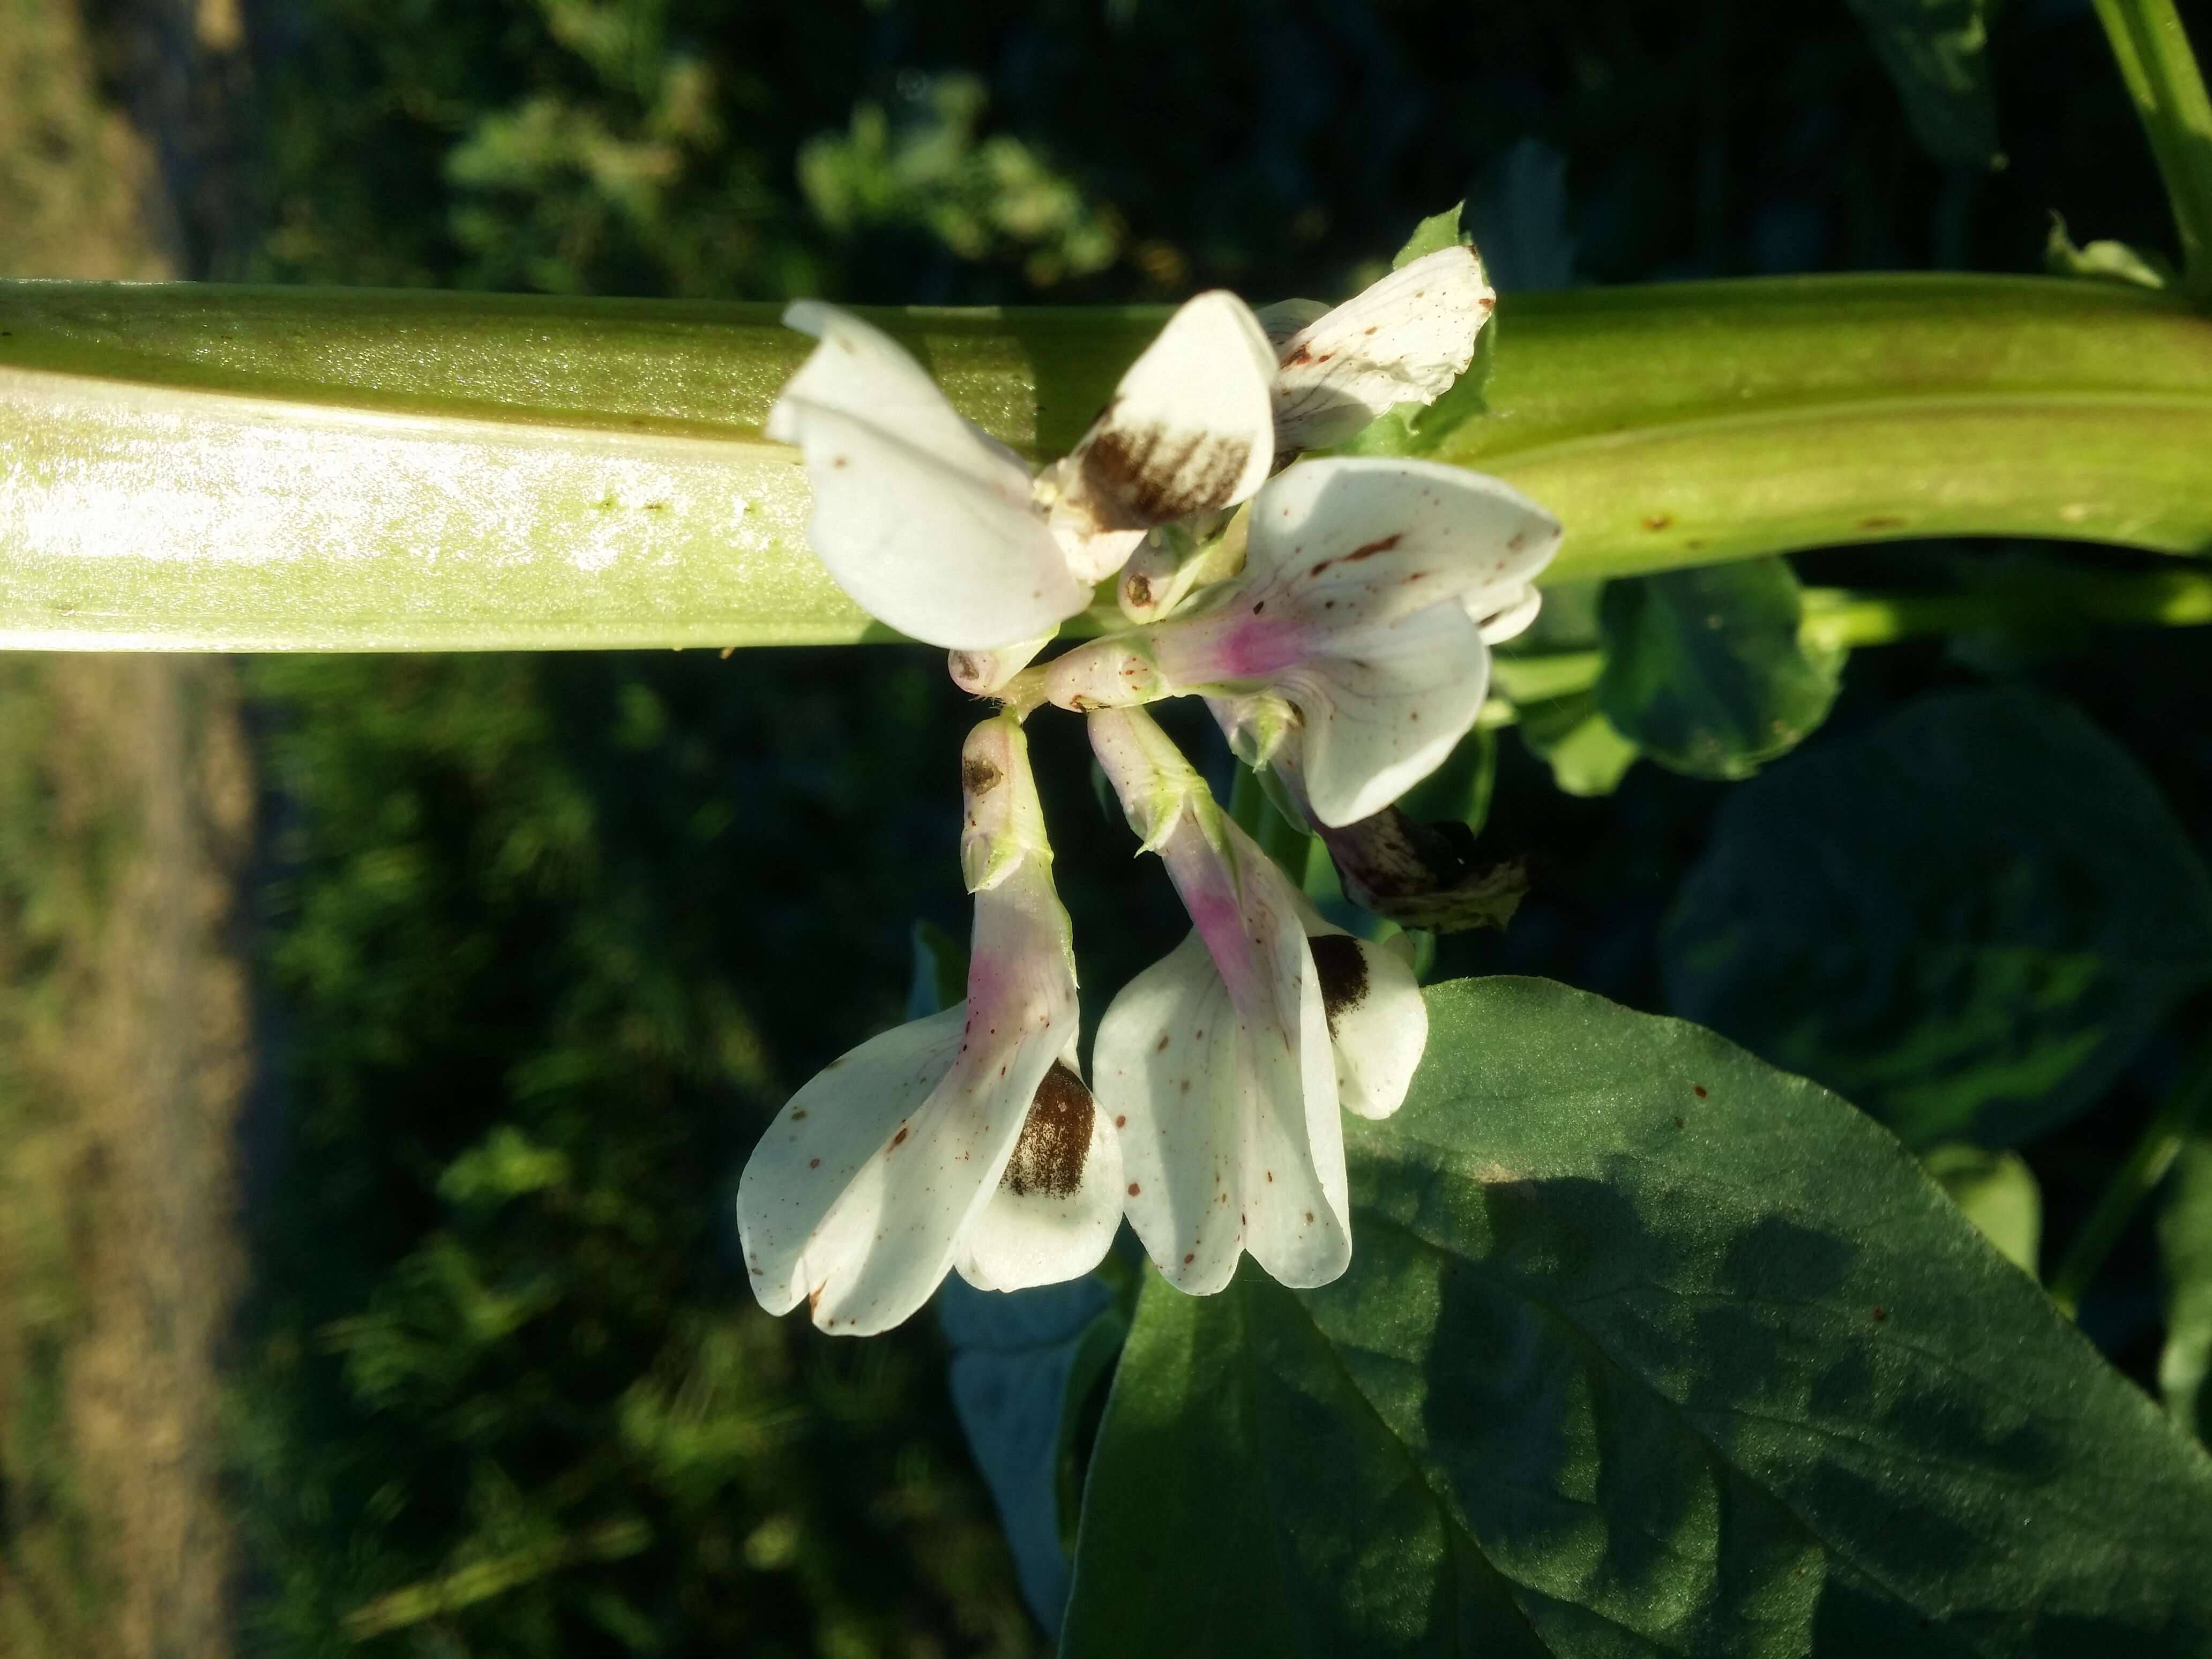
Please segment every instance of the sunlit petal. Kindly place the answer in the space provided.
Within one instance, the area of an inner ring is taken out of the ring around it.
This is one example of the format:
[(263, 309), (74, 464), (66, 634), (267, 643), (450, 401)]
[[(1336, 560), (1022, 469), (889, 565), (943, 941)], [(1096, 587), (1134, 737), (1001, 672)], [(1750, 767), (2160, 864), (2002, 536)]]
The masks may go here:
[(793, 305), (785, 319), (823, 341), (786, 388), (769, 415), (769, 435), (800, 447), (814, 496), (809, 541), (834, 578), (869, 614), (916, 638), (952, 649), (989, 650), (1048, 633), (1089, 602), (1089, 586), (1071, 573), (1057, 542), (1033, 507), (1031, 481), (1019, 463), (962, 420), (918, 365), (886, 336), (848, 314), (811, 301)]
[(1146, 531), (1156, 526), (1225, 507), (1250, 497), (1267, 479), (1274, 453), (1274, 426), (1270, 390), (1275, 369), (1273, 353), (1249, 308), (1232, 295), (1217, 289), (1187, 301), (1122, 378), (1104, 411), (1052, 477), (1056, 495), (1050, 518), (1073, 567), (1097, 580), (1120, 568)]
[(1391, 273), (1345, 303), (1278, 341), (1280, 366), (1274, 387), (1278, 446), (1285, 452), (1340, 443), (1398, 403), (1431, 404), (1447, 390), (1472, 362), (1478, 333), (1492, 313), (1496, 296), (1473, 249), (1457, 246), (1433, 252)]

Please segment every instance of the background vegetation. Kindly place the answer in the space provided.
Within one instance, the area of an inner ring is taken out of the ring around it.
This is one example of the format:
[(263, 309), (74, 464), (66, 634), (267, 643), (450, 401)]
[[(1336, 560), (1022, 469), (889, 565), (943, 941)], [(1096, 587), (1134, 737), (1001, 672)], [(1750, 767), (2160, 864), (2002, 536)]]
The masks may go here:
[[(787, 1091), (904, 1005), (916, 919), (960, 930), (953, 756), (969, 714), (928, 653), (873, 651), (620, 657), (275, 659), (246, 665), (263, 795), (255, 896), (266, 1106), (248, 1118), (245, 1218), (252, 1285), (234, 1352), (230, 1437), (242, 1646), (273, 1655), (1021, 1654), (1042, 1648), (948, 1404), (942, 1340), (927, 1322), (863, 1345), (760, 1316), (735, 1268), (729, 1200), (749, 1142)], [(955, 303), (1164, 299), (1225, 283), (1261, 299), (1344, 292), (1425, 214), (1460, 198), (1505, 288), (1843, 268), (2038, 269), (2051, 210), (2088, 236), (2159, 245), (2167, 233), (2155, 177), (2085, 3), (2012, 0), (1993, 36), (2002, 167), (1930, 161), (1855, 15), (1843, 4), (1284, 0), (696, 3), (694, 0), (308, 0), (246, 10), (238, 223), (188, 237), (200, 274), (286, 281)], [(1589, 702), (1499, 739), (1484, 849), (1532, 860), (1535, 890), (1505, 934), (1445, 941), (1438, 972), (1537, 972), (1660, 1012), (1684, 991), (1667, 951), (1725, 804), (1754, 788), (1637, 760), (1608, 791), (1562, 793), (1546, 754), (1592, 716)], [(2198, 635), (2111, 630), (1968, 636), (1857, 654), (1792, 775), (1933, 691), (2012, 684), (2068, 699), (2136, 758), (2197, 848), (2212, 842), (2211, 665)], [(1174, 936), (1172, 901), (1097, 805), (1074, 732), (1039, 738), (1048, 807), (1096, 1005)], [(2047, 1233), (2065, 1239), (2178, 1072), (2190, 1004), (2107, 1066), (2087, 1109), (2026, 1148)], [(2146, 1386), (2159, 1364), (2162, 1296), (2148, 1218), (2138, 1221), (2081, 1304), (2082, 1327)], [(1900, 546), (1796, 560), (1806, 578), (1906, 587), (1988, 575), (2025, 550)], [(1598, 595), (1559, 596), (1546, 637), (1562, 647), (1599, 640)], [(30, 1508), (9, 1504), (8, 1571), (24, 1572)], [(54, 788), (52, 763), (8, 772), (14, 801)], [(52, 841), (21, 860), (34, 882), (64, 854)], [(2049, 550), (2066, 567), (2124, 562)]]

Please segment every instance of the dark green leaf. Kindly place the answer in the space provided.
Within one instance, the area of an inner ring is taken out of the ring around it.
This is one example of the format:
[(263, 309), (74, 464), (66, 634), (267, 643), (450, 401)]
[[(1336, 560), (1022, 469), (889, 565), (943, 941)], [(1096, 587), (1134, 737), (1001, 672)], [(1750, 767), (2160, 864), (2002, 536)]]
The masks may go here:
[(1870, 33), (1876, 51), (1901, 96), (1916, 137), (1935, 158), (1951, 166), (1986, 168), (1998, 161), (1995, 107), (1986, 52), (1987, 0), (1848, 0), (1853, 10)]
[(936, 924), (924, 921), (915, 923), (911, 933), (913, 960), (906, 1018), (915, 1020), (935, 1013), (964, 999), (969, 952), (965, 944)]
[(1799, 639), (1803, 603), (1796, 577), (1779, 557), (1674, 571), (1609, 582), (1599, 611), (1607, 654), (1596, 686), (1596, 706), (1620, 734), (1665, 766), (1695, 777), (1742, 778), (1802, 740), (1824, 720), (1838, 690), (1837, 661), (1809, 655)]
[(2166, 1282), (2166, 1338), (2159, 1370), (2161, 1391), (2178, 1425), (2203, 1441), (2212, 1444), (2212, 1389), (2207, 1387), (2208, 1373), (2212, 1373), (2212, 1134), (2199, 1133), (2184, 1146), (2171, 1174), (2160, 1218), (2158, 1232)]
[(1072, 1432), (1084, 1403), (1111, 1365), (1127, 1333), (1127, 1320), (1110, 1286), (1099, 1275), (1012, 1293), (978, 1291), (956, 1275), (947, 1279), (934, 1298), (939, 1322), (953, 1352), (949, 1381), (954, 1405), (1005, 1528), (1025, 1599), (1044, 1628), (1056, 1631), (1066, 1602), (1073, 1524)]
[(1471, 834), (1479, 834), (1487, 817), (1495, 779), (1497, 740), (1492, 731), (1479, 729), (1470, 732), (1440, 767), (1401, 798), (1397, 805), (1410, 817), (1425, 823), (1451, 820), (1464, 824)]
[(1540, 981), (1496, 979), (1436, 988), (1429, 1058), (1397, 1119), (1348, 1125), (1356, 1258), (1346, 1277), (1316, 1292), (1287, 1291), (1249, 1267), (1221, 1297), (1196, 1300), (1149, 1285), (1110, 1396), (1092, 1465), (1063, 1652), (1073, 1659), (1405, 1655), (1990, 1656), (2198, 1656), (2212, 1638), (2212, 1467), (1994, 1251), (1894, 1140), (1844, 1103), (1701, 1031)]
[(1662, 968), (1674, 1010), (1845, 1093), (1917, 1146), (1963, 1138), (1996, 1147), (2027, 1139), (2093, 1103), (2174, 1002), (2212, 975), (2212, 882), (2155, 790), (2132, 760), (2068, 705), (2021, 690), (1951, 693), (1912, 703), (1865, 734), (1806, 756), (1734, 793), (1721, 810), (1707, 855), (1686, 881), (1661, 938)]

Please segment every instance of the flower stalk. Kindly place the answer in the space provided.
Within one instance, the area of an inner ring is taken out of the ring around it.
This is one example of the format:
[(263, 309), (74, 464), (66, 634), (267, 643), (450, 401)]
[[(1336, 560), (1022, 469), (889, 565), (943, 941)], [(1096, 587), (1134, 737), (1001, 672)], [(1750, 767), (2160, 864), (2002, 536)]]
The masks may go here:
[[(1, 647), (198, 650), (594, 648), (843, 642), (893, 637), (840, 592), (805, 540), (811, 498), (794, 452), (762, 435), (769, 407), (810, 348), (769, 307), (187, 286), (0, 283)], [(1625, 574), (1843, 543), (1955, 534), (2072, 538), (2186, 555), (2212, 548), (2212, 324), (2170, 295), (2056, 279), (1910, 276), (1729, 282), (1512, 296), (1498, 308), (1504, 349), (1480, 416), (1457, 428), (1432, 459), (1491, 472), (1559, 513), (1569, 536), (1546, 581)], [(870, 313), (929, 367), (960, 413), (1032, 460), (1073, 448), (1164, 313), (1106, 309)]]

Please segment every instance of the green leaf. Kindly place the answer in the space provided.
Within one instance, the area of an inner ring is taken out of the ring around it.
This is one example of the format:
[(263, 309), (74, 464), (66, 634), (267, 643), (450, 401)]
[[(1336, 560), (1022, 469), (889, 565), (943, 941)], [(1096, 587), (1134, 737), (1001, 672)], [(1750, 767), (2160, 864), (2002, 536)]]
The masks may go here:
[(1844, 1093), (1917, 1146), (1962, 1139), (1996, 1147), (2027, 1140), (2089, 1105), (2177, 1000), (2212, 977), (2212, 881), (2153, 785), (2130, 758), (2067, 704), (2024, 690), (1978, 690), (1921, 698), (1864, 734), (1808, 755), (1734, 793), (1721, 810), (1706, 856), (1686, 880), (1661, 937), (1662, 969), (1673, 1008)]
[(1641, 752), (1637, 744), (1620, 733), (1598, 709), (1595, 691), (1583, 690), (1522, 706), (1517, 726), (1526, 744), (1550, 765), (1557, 787), (1568, 794), (1587, 797), (1610, 794)]
[(2203, 1442), (2212, 1444), (2212, 1390), (2205, 1386), (2212, 1367), (2212, 1136), (2201, 1133), (2185, 1144), (2174, 1164), (2159, 1219), (2158, 1234), (2166, 1283), (2166, 1337), (2158, 1374), (2162, 1395), (2178, 1425)]
[(2212, 1468), (1978, 1234), (1891, 1137), (1843, 1102), (1699, 1030), (1540, 981), (1495, 978), (1432, 989), (1431, 1051), (1405, 1109), (1387, 1123), (1349, 1122), (1355, 1261), (1335, 1285), (1297, 1293), (1249, 1268), (1218, 1297), (1187, 1299), (1155, 1279), (1146, 1291), (1095, 1449), (1062, 1654), (1074, 1659), (1400, 1655), (2054, 1656), (2203, 1654), (2212, 1633)]
[(1986, 52), (1987, 0), (1849, 0), (1901, 96), (1915, 136), (1936, 160), (1955, 167), (1988, 168), (1998, 161), (1995, 105)]
[(1607, 654), (1596, 686), (1596, 706), (1624, 737), (1669, 769), (1700, 778), (1733, 779), (1748, 776), (1763, 763), (1792, 749), (1823, 721), (1838, 691), (1839, 659), (1832, 653), (1809, 654), (1800, 639), (1803, 603), (1797, 580), (1783, 559), (1766, 559), (1671, 572), (1607, 584), (1599, 611)]
[(1465, 202), (1459, 202), (1442, 212), (1422, 219), (1392, 260), (1391, 269), (1396, 270), (1426, 255), (1465, 242), (1460, 222)]
[(957, 1275), (948, 1278), (934, 1298), (939, 1322), (953, 1352), (949, 1380), (954, 1407), (999, 1511), (1025, 1598), (1045, 1628), (1057, 1630), (1066, 1604), (1073, 1528), (1075, 1431), (1085, 1402), (1112, 1365), (1128, 1329), (1127, 1315), (1107, 1281), (1095, 1273), (1071, 1282), (1007, 1293), (976, 1291)]
[(2015, 1152), (1990, 1151), (1966, 1143), (1946, 1143), (1923, 1154), (1923, 1165), (1964, 1213), (2004, 1256), (2033, 1277), (2038, 1275), (2041, 1227), (2040, 1191), (2031, 1169)]

